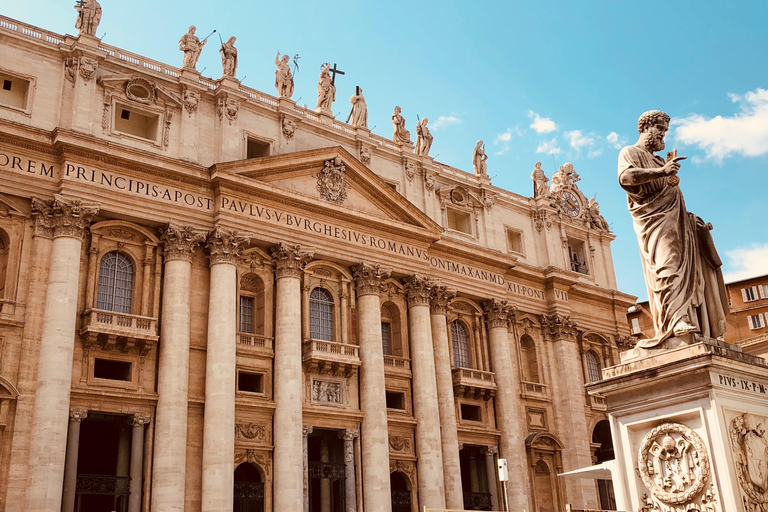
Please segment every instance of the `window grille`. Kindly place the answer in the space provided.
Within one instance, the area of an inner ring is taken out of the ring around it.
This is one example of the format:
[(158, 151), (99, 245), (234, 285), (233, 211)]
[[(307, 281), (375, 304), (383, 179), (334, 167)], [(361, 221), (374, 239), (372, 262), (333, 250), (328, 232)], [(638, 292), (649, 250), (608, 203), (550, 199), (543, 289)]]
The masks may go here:
[(597, 354), (591, 350), (586, 352), (587, 371), (588, 375), (589, 382), (596, 382), (602, 379), (601, 372), (601, 366)]
[(254, 315), (254, 297), (240, 296), (240, 332), (247, 333), (254, 333), (253, 315)]
[(333, 298), (330, 292), (322, 288), (314, 288), (310, 294), (310, 337), (316, 340), (333, 341), (333, 315), (334, 303)]
[(470, 364), (468, 340), (468, 336), (466, 328), (460, 321), (457, 320), (452, 322), (451, 327), (451, 337), (452, 341), (454, 366), (461, 368), (469, 368)]
[(97, 309), (126, 314), (132, 314), (132, 292), (134, 276), (134, 271), (132, 263), (126, 255), (113, 251), (104, 255), (101, 261), (98, 285)]
[(392, 355), (391, 342), (391, 323), (387, 322), (381, 322), (381, 329), (383, 349), (383, 355)]

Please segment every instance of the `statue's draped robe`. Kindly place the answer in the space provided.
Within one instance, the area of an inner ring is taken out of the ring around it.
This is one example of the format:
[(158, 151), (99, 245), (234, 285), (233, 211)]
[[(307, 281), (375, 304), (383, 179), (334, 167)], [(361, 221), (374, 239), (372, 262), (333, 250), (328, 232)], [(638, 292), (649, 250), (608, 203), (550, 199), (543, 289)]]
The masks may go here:
[(352, 111), (350, 118), (351, 123), (353, 126), (367, 128), (368, 122), (368, 117), (367, 106), (364, 98), (362, 94), (351, 97)]
[[(725, 332), (728, 303), (720, 268), (722, 264), (715, 250), (709, 231), (706, 227), (697, 227), (697, 216), (687, 212), (680, 187), (669, 185), (665, 176), (634, 186), (622, 186), (628, 194), (628, 205), (638, 239), (650, 306), (656, 332), (655, 339), (641, 340), (637, 345), (647, 348), (656, 346), (674, 334), (673, 329), (682, 321), (699, 327), (701, 335), (717, 338)], [(662, 158), (635, 145), (622, 148), (618, 161), (619, 176), (629, 168), (658, 168), (666, 164)]]

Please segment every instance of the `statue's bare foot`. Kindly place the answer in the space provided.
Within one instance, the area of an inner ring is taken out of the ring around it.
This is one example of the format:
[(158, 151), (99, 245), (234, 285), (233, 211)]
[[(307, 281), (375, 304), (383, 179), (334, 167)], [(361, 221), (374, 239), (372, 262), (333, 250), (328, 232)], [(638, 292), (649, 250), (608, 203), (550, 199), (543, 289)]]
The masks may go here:
[(675, 336), (680, 336), (697, 332), (699, 332), (699, 328), (685, 321), (680, 321), (676, 326), (673, 331)]

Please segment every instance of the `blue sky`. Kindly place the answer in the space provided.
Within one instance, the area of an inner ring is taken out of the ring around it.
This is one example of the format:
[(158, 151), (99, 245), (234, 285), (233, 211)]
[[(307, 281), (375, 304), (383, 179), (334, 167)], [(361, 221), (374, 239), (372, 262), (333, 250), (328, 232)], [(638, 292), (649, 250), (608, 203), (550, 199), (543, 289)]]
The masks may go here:
[[(426, 2), (246, 2), (102, 0), (103, 18), (97, 34), (108, 44), (177, 66), (182, 63), (177, 41), (193, 23), (201, 38), (216, 28), (224, 39), (236, 35), (240, 59), (238, 76), (246, 85), (274, 95), (274, 57), (277, 51), (300, 56), (294, 99), (314, 107), (319, 66), (329, 60), (347, 73), (337, 81), (336, 118), (346, 119), (355, 85), (362, 86), (369, 108), (369, 125), (380, 135), (391, 136), (390, 114), (399, 104), (413, 133), (417, 115), (429, 117), (435, 139), (430, 153), (442, 162), (471, 172), (472, 149), (479, 138), (487, 142), (489, 173), (495, 185), (530, 196), (530, 174), (537, 160), (548, 175), (568, 160), (582, 177), (579, 186), (589, 198), (596, 193), (602, 211), (618, 238), (611, 245), (620, 290), (646, 298), (636, 240), (623, 193), (616, 180), (617, 147), (637, 140), (636, 120), (644, 110), (663, 109), (674, 118), (666, 146), (688, 157), (679, 173), (688, 208), (715, 225), (714, 238), (724, 261), (727, 280), (768, 272), (768, 1), (655, 1), (633, 2), (588, 1)], [(4, 2), (2, 14), (59, 33), (76, 34), (74, 2), (43, 0)], [(197, 65), (204, 75), (217, 78), (222, 74), (216, 34)]]

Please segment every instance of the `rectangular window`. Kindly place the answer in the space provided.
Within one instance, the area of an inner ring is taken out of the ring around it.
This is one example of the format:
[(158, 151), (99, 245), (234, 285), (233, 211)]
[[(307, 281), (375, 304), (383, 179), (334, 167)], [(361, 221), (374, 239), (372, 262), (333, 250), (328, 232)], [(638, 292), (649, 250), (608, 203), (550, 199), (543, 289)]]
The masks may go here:
[(387, 322), (382, 322), (381, 325), (383, 352), (384, 355), (392, 355), (391, 340), (391, 323)]
[(95, 358), (94, 363), (94, 377), (96, 378), (130, 382), (132, 380), (132, 363), (130, 362)]
[(521, 232), (517, 231), (507, 228), (506, 232), (507, 234), (507, 242), (509, 251), (519, 253), (523, 253), (523, 237)]
[(259, 140), (248, 137), (247, 142), (247, 153), (246, 158), (248, 159), (265, 157), (270, 155), (270, 144)]
[(768, 298), (768, 284), (763, 284), (758, 286), (760, 293), (760, 299), (764, 299)]
[(459, 231), (468, 234), (472, 234), (471, 220), (471, 216), (469, 213), (457, 210), (448, 207), (446, 210), (447, 227), (452, 230)]
[(404, 393), (398, 392), (386, 391), (386, 408), (391, 409), (405, 410), (405, 397)]
[(240, 332), (247, 333), (254, 333), (254, 325), (253, 321), (254, 311), (254, 297), (240, 296)]
[(0, 81), (2, 81), (2, 89), (0, 89), (0, 104), (10, 107), (20, 109), (26, 109), (28, 94), (30, 86), (30, 81), (0, 73)]
[(763, 315), (761, 314), (754, 315), (748, 316), (748, 321), (750, 329), (759, 329), (764, 327), (765, 325), (763, 321)]
[(159, 115), (155, 114), (139, 112), (131, 108), (116, 103), (115, 107), (114, 130), (145, 139), (156, 141), (158, 137), (158, 133)]
[(641, 332), (640, 324), (638, 318), (632, 318), (631, 321), (631, 333), (634, 334), (640, 334)]
[(263, 374), (239, 371), (238, 373), (237, 386), (238, 391), (254, 393), (263, 393)]
[(580, 240), (568, 239), (569, 258), (570, 268), (573, 272), (581, 273), (587, 275), (589, 274), (587, 264), (585, 246), (584, 242)]
[(758, 296), (758, 291), (756, 285), (755, 287), (745, 288), (741, 290), (744, 302), (751, 302), (757, 300)]
[(482, 421), (481, 407), (476, 405), (466, 404), (462, 403), (460, 407), (461, 417), (463, 420), (474, 421), (478, 422)]

